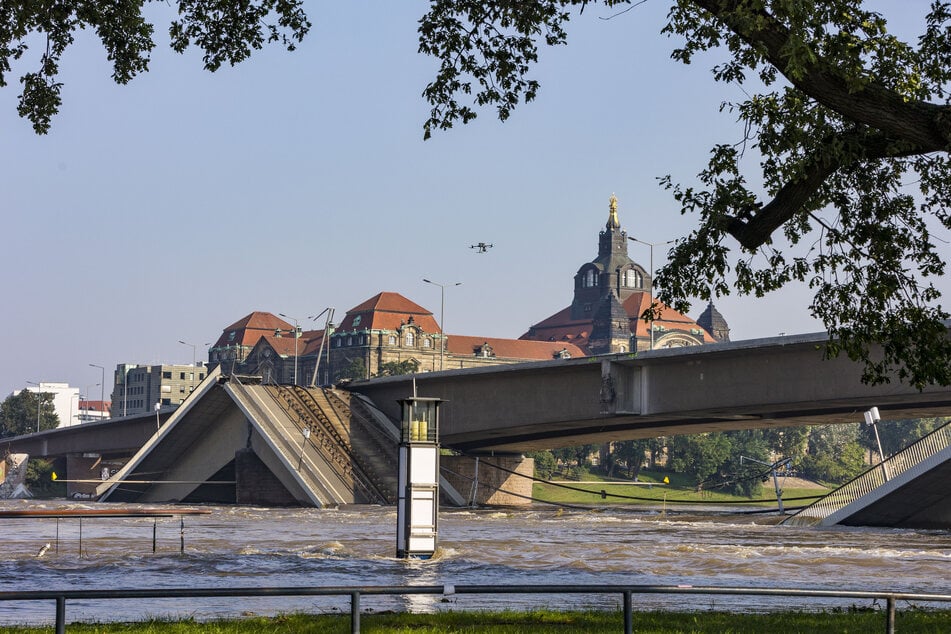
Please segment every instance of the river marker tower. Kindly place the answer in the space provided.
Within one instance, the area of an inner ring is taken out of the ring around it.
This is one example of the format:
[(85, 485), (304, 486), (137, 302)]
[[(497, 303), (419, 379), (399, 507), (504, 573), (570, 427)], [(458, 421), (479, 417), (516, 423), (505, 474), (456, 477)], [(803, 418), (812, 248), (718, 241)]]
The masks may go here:
[(401, 433), (399, 449), (398, 478), (397, 557), (427, 559), (433, 555), (437, 546), (439, 486), (438, 408), (443, 401), (439, 398), (414, 397), (400, 400), (401, 408)]

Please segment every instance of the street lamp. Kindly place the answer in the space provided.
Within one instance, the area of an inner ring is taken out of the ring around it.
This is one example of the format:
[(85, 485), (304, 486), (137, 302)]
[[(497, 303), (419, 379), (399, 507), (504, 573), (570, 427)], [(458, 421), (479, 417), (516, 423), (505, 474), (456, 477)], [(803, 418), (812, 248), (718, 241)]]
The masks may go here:
[(85, 391), (87, 404), (86, 411), (86, 422), (92, 421), (92, 417), (89, 412), (90, 408), (90, 389), (93, 387), (100, 386), (100, 384), (90, 384), (92, 385), (87, 385)]
[(182, 340), (178, 340), (178, 343), (191, 347), (193, 351), (193, 359), (192, 366), (196, 368), (196, 363), (197, 345)]
[[(325, 325), (315, 364), (315, 368), (310, 387), (315, 387), (318, 380), (318, 373), (321, 356), (324, 348), (325, 342), (329, 341), (331, 323), (335, 309), (334, 307), (328, 307), (316, 315), (310, 316), (307, 318), (316, 321), (326, 313)], [(330, 347), (328, 343), (327, 348), (327, 356), (328, 372), (330, 369)]]
[(101, 371), (101, 381), (100, 385), (101, 389), (100, 400), (100, 407), (103, 407), (104, 399), (104, 382), (105, 368), (102, 366), (94, 364), (88, 364), (92, 367), (99, 368)]
[(298, 342), (301, 332), (299, 324), (299, 320), (295, 318), (279, 312), (279, 316), (293, 320), (295, 325), (294, 331), (295, 343), (294, 372), (294, 384), (296, 387), (298, 383), (297, 379), (298, 373)]
[(881, 421), (879, 411), (877, 407), (873, 407), (864, 413), (864, 418), (865, 424), (871, 426), (874, 432), (879, 451), (880, 461), (882, 468), (885, 481), (889, 481), (889, 473), (886, 465), (879, 434), (877, 428), (877, 423)]
[(632, 236), (628, 236), (629, 240), (645, 245), (649, 247), (649, 265), (650, 271), (649, 294), (651, 310), (650, 327), (650, 349), (653, 350), (654, 344), (654, 328), (653, 290), (654, 271), (653, 262), (653, 248), (656, 246), (661, 246), (674, 243), (675, 240), (653, 243), (641, 240)]
[(26, 381), (26, 383), (37, 386), (36, 399), (37, 397), (37, 405), (36, 428), (36, 432), (39, 433), (40, 421), (40, 400), (41, 394), (40, 387), (40, 383), (31, 381)]
[(444, 370), (445, 337), (444, 320), (444, 300), (445, 288), (448, 286), (458, 286), (462, 284), (462, 282), (458, 282), (451, 284), (442, 284), (423, 278), (424, 283), (425, 282), (439, 287), (441, 292), (440, 315), (440, 321), (439, 325), (440, 331), (440, 370)]

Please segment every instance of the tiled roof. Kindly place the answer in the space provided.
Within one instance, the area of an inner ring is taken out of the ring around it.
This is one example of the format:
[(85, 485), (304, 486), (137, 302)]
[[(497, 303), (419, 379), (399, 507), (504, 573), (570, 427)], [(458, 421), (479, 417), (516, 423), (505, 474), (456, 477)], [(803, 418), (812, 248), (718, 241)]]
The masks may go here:
[(535, 341), (459, 335), (447, 335), (447, 352), (457, 356), (476, 356), (483, 345), (487, 344), (492, 348), (495, 358), (505, 359), (548, 360), (556, 357), (558, 353), (564, 350), (572, 357), (582, 357), (586, 354), (577, 346), (571, 343), (542, 341)]
[(255, 311), (229, 326), (225, 328), (213, 347), (221, 347), (238, 345), (250, 347), (254, 346), (263, 334), (269, 333), (273, 335), (275, 329), (293, 330), (293, 325), (270, 313), (261, 311)]
[[(715, 339), (693, 319), (679, 312), (655, 298), (658, 303), (659, 317), (652, 322), (655, 328), (661, 327), (667, 330), (684, 330), (688, 331), (699, 330), (705, 343), (714, 343)], [(631, 330), (639, 337), (650, 337), (650, 324), (639, 317), (651, 306), (651, 297), (649, 293), (643, 292), (636, 292), (629, 297), (622, 304), (630, 318)]]
[(439, 327), (431, 312), (399, 294), (391, 292), (382, 292), (349, 310), (336, 331), (341, 332), (357, 330), (395, 330), (411, 320), (425, 332), (436, 333), (440, 331)]
[(78, 409), (85, 411), (108, 412), (111, 407), (111, 401), (90, 400), (80, 399)]
[(537, 341), (571, 343), (586, 351), (592, 325), (592, 320), (571, 320), (570, 315), (571, 310), (569, 306), (531, 327), (530, 331), (521, 336), (519, 340), (533, 340)]
[(382, 311), (421, 315), (431, 315), (431, 312), (408, 299), (398, 293), (392, 292), (381, 292), (346, 312), (347, 314), (354, 313), (372, 311)]
[[(586, 350), (593, 323), (591, 319), (573, 321), (570, 317), (571, 310), (570, 306), (532, 326), (529, 332), (524, 334), (520, 339), (555, 342), (570, 342)], [(663, 303), (659, 302), (660, 318), (654, 320), (654, 326), (670, 330), (680, 330), (684, 331), (699, 330), (705, 343), (715, 343), (713, 337), (693, 320)], [(650, 324), (639, 318), (651, 303), (651, 295), (646, 292), (634, 292), (621, 304), (629, 318), (630, 327), (637, 337), (650, 337)]]

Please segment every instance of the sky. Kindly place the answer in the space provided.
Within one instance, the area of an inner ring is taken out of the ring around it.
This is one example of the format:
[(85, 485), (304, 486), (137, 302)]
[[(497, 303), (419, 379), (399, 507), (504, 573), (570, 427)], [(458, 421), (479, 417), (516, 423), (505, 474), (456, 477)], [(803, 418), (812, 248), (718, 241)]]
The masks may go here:
[[(421, 95), (437, 63), (417, 53), (417, 22), (426, 10), (426, 2), (305, 3), (314, 28), (294, 53), (272, 46), (214, 74), (202, 70), (200, 52), (177, 55), (166, 46), (172, 5), (152, 4), (158, 44), (147, 72), (123, 87), (113, 84), (104, 51), (91, 33), (81, 33), (62, 62), (63, 104), (48, 136), (39, 136), (15, 113), (19, 82), (0, 89), (0, 127), (8, 148), (0, 158), (0, 203), (3, 209), (0, 273), (5, 305), (0, 315), (4, 360), (0, 365), (0, 395), (35, 381), (66, 382), (97, 399), (103, 365), (108, 399), (115, 364), (192, 363), (194, 348), (200, 361), (224, 328), (255, 310), (286, 314), (306, 328), (323, 327), (307, 319), (332, 305), (338, 316), (382, 290), (400, 293), (440, 316), (441, 290), (422, 278), (445, 284), (444, 323), (447, 333), (513, 338), (570, 303), (576, 270), (597, 255), (598, 233), (607, 219), (609, 196), (617, 195), (621, 225), (634, 237), (657, 244), (686, 235), (694, 224), (656, 180), (665, 174), (689, 184), (704, 166), (712, 145), (742, 138), (734, 116), (719, 111), (720, 102), (744, 99), (740, 87), (713, 83), (709, 70), (723, 55), (706, 55), (687, 67), (668, 59), (675, 41), (660, 34), (668, 3), (652, 0), (610, 20), (608, 8), (590, 6), (569, 24), (569, 46), (543, 50), (535, 75), (543, 86), (535, 102), (519, 107), (504, 124), (486, 110), (474, 122), (423, 140), (422, 127), (429, 110)], [(791, 288), (763, 298), (725, 297), (716, 301), (736, 340), (823, 330), (808, 313), (809, 289)], [(894, 17), (910, 23), (928, 2), (915, 0)], [(630, 256), (647, 267), (651, 249), (631, 243)], [(655, 269), (664, 264), (665, 248), (652, 249)], [(480, 241), (495, 245), (483, 255), (468, 247)], [(698, 301), (689, 312), (695, 319), (705, 307)]]

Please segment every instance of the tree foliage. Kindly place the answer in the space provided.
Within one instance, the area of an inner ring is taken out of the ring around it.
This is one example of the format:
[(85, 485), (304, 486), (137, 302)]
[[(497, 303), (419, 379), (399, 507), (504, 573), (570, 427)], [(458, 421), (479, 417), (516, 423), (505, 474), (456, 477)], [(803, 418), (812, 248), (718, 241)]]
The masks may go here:
[[(53, 116), (59, 111), (63, 84), (58, 80), (60, 61), (79, 30), (90, 30), (97, 34), (113, 67), (112, 79), (121, 85), (127, 83), (139, 73), (147, 71), (151, 52), (155, 46), (154, 27), (143, 15), (144, 6), (152, 0), (117, 0), (106, 2), (83, 0), (59, 0), (55, 2), (0, 2), (0, 87), (7, 86), (13, 64), (23, 58), (36, 41), (39, 54), (31, 69), (19, 78), (22, 86), (17, 113), (29, 120), (37, 133), (48, 133)], [(178, 0), (175, 4), (177, 15), (168, 28), (170, 46), (180, 54), (193, 45), (203, 50), (204, 68), (215, 72), (223, 63), (236, 64), (267, 43), (278, 42), (291, 51), (308, 32), (311, 25), (302, 9), (302, 0)]]
[(381, 363), (378, 376), (393, 376), (411, 374), (418, 372), (420, 364), (418, 360), (412, 358), (400, 361), (390, 361)]
[(340, 373), (337, 378), (342, 379), (359, 380), (367, 378), (367, 369), (364, 360), (360, 357), (351, 360), (347, 366)]
[[(864, 381), (881, 384), (896, 377), (920, 388), (929, 383), (951, 384), (951, 344), (933, 280), (946, 271), (931, 232), (951, 229), (951, 2), (933, 0), (916, 43), (904, 42), (888, 32), (885, 17), (864, 7), (862, 0), (675, 0), (663, 32), (679, 39), (672, 58), (689, 64), (702, 52), (723, 56), (712, 68), (713, 80), (741, 85), (750, 98), (723, 106), (737, 115), (743, 133), (712, 148), (708, 163), (693, 185), (663, 180), (684, 213), (696, 214), (698, 228), (675, 244), (656, 280), (660, 301), (687, 312), (690, 298), (708, 299), (732, 292), (760, 296), (794, 282), (806, 283), (815, 293), (809, 309), (829, 330), (826, 356), (845, 354), (864, 363)], [(590, 5), (637, 5), (630, 0), (433, 0), (419, 24), (419, 51), (439, 60), (438, 72), (422, 93), (431, 105), (423, 136), (475, 119), (479, 108), (491, 108), (504, 121), (520, 103), (536, 98), (541, 84), (530, 75), (541, 46), (566, 45), (568, 22)], [(34, 69), (22, 75), (19, 111), (42, 134), (61, 105), (58, 63), (79, 29), (96, 31), (113, 65), (113, 79), (122, 84), (148, 69), (155, 27), (144, 18), (142, 0), (106, 2), (65, 1), (0, 4), (0, 86), (6, 86), (13, 66), (38, 38), (41, 45)], [(299, 0), (178, 0), (169, 30), (171, 48), (180, 52), (197, 45), (208, 70), (239, 62), (270, 41), (292, 50), (311, 28)], [(745, 174), (740, 163), (747, 154), (759, 159), (759, 174)], [(614, 18), (637, 19), (635, 11)]]
[[(864, 363), (863, 381), (881, 384), (896, 376), (920, 388), (929, 383), (951, 384), (951, 345), (943, 322), (949, 315), (936, 303), (939, 295), (931, 281), (946, 269), (931, 237), (932, 226), (951, 230), (951, 105), (951, 2), (932, 2), (916, 46), (889, 34), (885, 17), (864, 8), (861, 0), (682, 0), (673, 3), (664, 32), (681, 40), (672, 58), (688, 64), (701, 52), (721, 51), (724, 59), (712, 68), (714, 80), (742, 85), (750, 96), (745, 101), (723, 105), (739, 117), (743, 136), (715, 146), (695, 186), (663, 180), (684, 212), (697, 215), (698, 229), (676, 243), (657, 279), (660, 300), (684, 312), (692, 296), (706, 300), (732, 292), (761, 296), (794, 281), (807, 283), (815, 293), (809, 310), (828, 328), (827, 357), (843, 353)], [(582, 15), (588, 0), (533, 0), (485, 3), (474, 0), (434, 0), (420, 27), (420, 50), (440, 60), (439, 72), (423, 93), (433, 107), (424, 134), (473, 120), (479, 107), (493, 106), (503, 121), (520, 102), (535, 99), (540, 84), (529, 75), (540, 45), (564, 45), (573, 9)], [(761, 168), (757, 179), (749, 179), (739, 165), (746, 153), (756, 153)], [(607, 7), (626, 3), (619, 0), (602, 0)]]
[(59, 417), (53, 408), (53, 394), (48, 392), (37, 393), (27, 390), (23, 390), (18, 393), (7, 397), (0, 405), (0, 438), (22, 435), (36, 432), (38, 426), (40, 431), (57, 428), (60, 422)]

